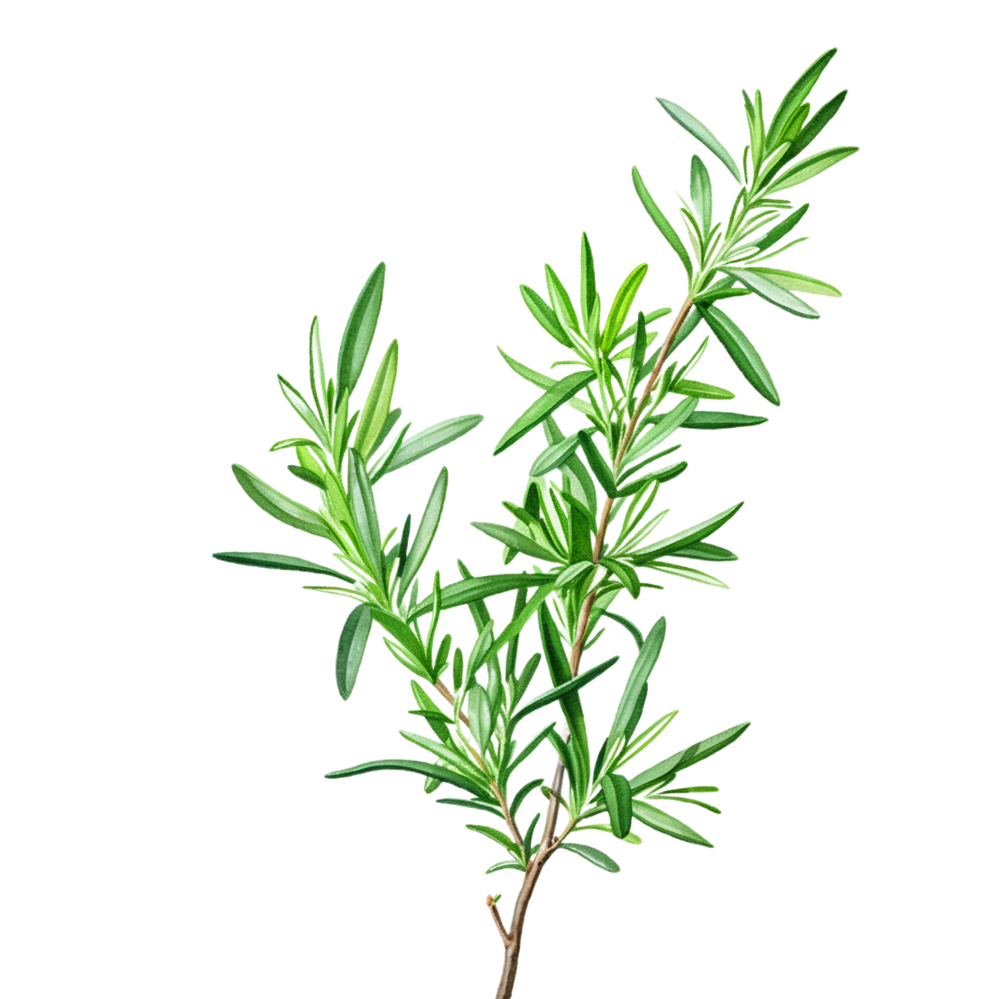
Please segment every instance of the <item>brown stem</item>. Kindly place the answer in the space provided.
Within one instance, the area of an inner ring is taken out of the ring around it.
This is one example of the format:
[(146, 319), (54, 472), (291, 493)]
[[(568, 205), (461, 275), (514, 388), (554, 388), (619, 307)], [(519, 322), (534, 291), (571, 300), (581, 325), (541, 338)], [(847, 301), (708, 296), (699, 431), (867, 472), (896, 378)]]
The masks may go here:
[(488, 895), (486, 903), (492, 914), (493, 918), (504, 944), (508, 943), (509, 937), (503, 925), (502, 919), (496, 906), (492, 895)]

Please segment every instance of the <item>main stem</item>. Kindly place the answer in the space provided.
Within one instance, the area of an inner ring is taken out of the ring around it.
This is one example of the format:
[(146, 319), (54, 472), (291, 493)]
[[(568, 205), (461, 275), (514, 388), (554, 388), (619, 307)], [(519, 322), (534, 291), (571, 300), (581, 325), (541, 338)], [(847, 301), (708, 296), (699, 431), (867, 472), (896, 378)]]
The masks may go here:
[[(504, 939), (505, 956), (502, 974), (495, 999), (511, 999), (518, 967), (523, 928), (528, 906), (541, 871), (570, 829), (571, 825), (556, 839), (555, 834), (564, 770), (564, 764), (559, 759), (550, 787), (548, 811), (538, 853), (533, 860), (528, 859), (525, 875), (515, 906), (509, 930)], [(689, 297), (684, 303), (673, 323), (621, 441), (614, 463), (614, 472), (618, 470), (636, 431), (639, 419), (651, 393), (655, 388), (665, 362), (680, 328), (693, 305)], [(580, 612), (576, 636), (570, 657), (570, 666), (573, 678), (578, 675), (591, 613), (597, 595), (595, 588), (584, 599)], [(592, 557), (595, 564), (600, 561), (613, 503), (612, 497), (606, 497), (599, 520)]]

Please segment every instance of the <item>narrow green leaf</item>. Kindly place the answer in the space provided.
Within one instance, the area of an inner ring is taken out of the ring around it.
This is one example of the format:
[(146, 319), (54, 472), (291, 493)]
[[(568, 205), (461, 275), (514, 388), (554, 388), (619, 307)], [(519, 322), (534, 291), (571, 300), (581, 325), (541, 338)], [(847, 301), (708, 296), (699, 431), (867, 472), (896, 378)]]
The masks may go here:
[(423, 644), (416, 635), (408, 628), (406, 624), (392, 613), (380, 607), (372, 606), (371, 613), (375, 621), (387, 632), (391, 635), (408, 656), (424, 672), (426, 680), (430, 678), (431, 663)]
[(636, 642), (638, 649), (641, 650), (644, 640), (641, 632), (636, 625), (621, 615), (604, 610), (601, 615), (609, 618), (624, 627)]
[(777, 225), (761, 236), (752, 240), (752, 244), (761, 252), (767, 249), (791, 232), (808, 210), (810, 204), (806, 203)]
[(706, 237), (711, 229), (712, 211), (712, 191), (709, 173), (700, 158), (694, 154), (691, 161), (690, 188), (692, 203), (697, 214), (702, 233)]
[(562, 325), (578, 334), (580, 330), (578, 320), (570, 297), (553, 269), (545, 264), (546, 280), (550, 300), (555, 313)]
[(470, 824), (465, 827), (485, 836), (509, 850), (516, 852), (516, 848), (512, 840), (503, 833), (490, 827), (478, 825)]
[(400, 735), (407, 740), (431, 753), (436, 755), (461, 772), (470, 780), (478, 786), (476, 792), (477, 796), (482, 797), (484, 793), (489, 794), (485, 775), (468, 759), (452, 745), (441, 744), (429, 738), (408, 731), (400, 731)]
[(648, 270), (648, 264), (643, 263), (638, 266), (627, 276), (617, 293), (607, 316), (601, 343), (602, 350), (606, 353), (614, 346), (639, 288)]
[(704, 521), (668, 538), (631, 553), (630, 558), (637, 564), (653, 561), (666, 555), (673, 554), (711, 535), (731, 519), (744, 504), (741, 502)]
[(633, 167), (632, 174), (633, 184), (642, 203), (653, 222), (676, 253), (687, 272), (688, 282), (692, 276), (692, 267), (689, 255), (680, 237), (656, 203), (647, 189), (637, 167)]
[(844, 90), (838, 94), (817, 111), (792, 141), (780, 164), (782, 166), (794, 159), (807, 148), (835, 115), (845, 99), (848, 91)]
[(337, 368), (336, 385), (338, 396), (353, 392), (360, 377), (374, 335), (382, 299), (386, 264), (380, 263), (368, 278), (352, 309), (341, 341)]
[(640, 594), (640, 583), (639, 578), (633, 567), (627, 564), (611, 558), (604, 557), (601, 562), (610, 572), (620, 580), (633, 598), (637, 600)]
[[(468, 578), (441, 588), (441, 609), (446, 610), (474, 602), (496, 594), (526, 587), (542, 586), (553, 582), (556, 576), (550, 574), (541, 574), (510, 573)], [(432, 610), (433, 603), (432, 598), (428, 598), (417, 605), (410, 615), (411, 620)]]
[(499, 809), (477, 801), (464, 799), (444, 798), (438, 798), (436, 803), (471, 808), (486, 811), (502, 819), (504, 818), (503, 814)]
[(671, 410), (657, 419), (650, 429), (631, 443), (624, 461), (629, 464), (656, 448), (670, 435), (690, 418), (697, 406), (697, 398), (687, 397)]
[(348, 616), (339, 638), (336, 659), (336, 675), (337, 687), (342, 699), (347, 700), (352, 692), (359, 670), (370, 629), (371, 619), (371, 611), (367, 605), (361, 604), (354, 608)]
[(587, 845), (570, 842), (563, 842), (559, 848), (563, 849), (580, 856), (596, 866), (608, 872), (616, 873), (620, 871), (620, 867), (612, 858), (600, 851)]
[(608, 496), (613, 497), (617, 496), (615, 477), (609, 466), (601, 454), (591, 435), (585, 431), (578, 431), (577, 438), (587, 459), (587, 463), (604, 491)]
[(326, 428), (300, 393), (280, 375), (277, 375), (279, 385), (283, 395), (292, 407), (320, 440), (326, 448), (330, 451), (330, 440)]
[(627, 779), (620, 775), (614, 773), (605, 775), (601, 782), (603, 790), (604, 802), (607, 808), (613, 834), (620, 839), (626, 838), (630, 833), (632, 821), (632, 797), (630, 784)]
[(294, 570), (327, 575), (334, 577), (349, 583), (356, 582), (353, 578), (327, 567), (295, 557), (265, 553), (237, 552), (213, 553), (214, 558), (231, 563), (259, 567), (283, 570)]
[(633, 803), (633, 814), (635, 818), (651, 828), (686, 842), (707, 847), (713, 847), (711, 843), (687, 825), (644, 801), (636, 799)]
[(564, 330), (556, 314), (534, 290), (525, 285), (520, 285), (521, 294), (529, 310), (544, 330), (564, 346), (572, 348), (572, 341)]
[(487, 750), (492, 733), (492, 715), (490, 703), (486, 690), (477, 683), (472, 685), (469, 691), (466, 703), (470, 729), (473, 738), (484, 754)]
[(833, 48), (826, 52), (810, 65), (793, 85), (783, 99), (767, 131), (766, 140), (766, 149), (768, 153), (776, 148), (784, 138), (783, 134), (788, 125), (811, 91), (826, 66), (836, 53), (837, 49)]
[(597, 298), (594, 263), (591, 247), (586, 233), (584, 231), (581, 240), (581, 308), (586, 335), (592, 343), (595, 339), (595, 331), (592, 327), (594, 312), (597, 305)]
[(797, 291), (818, 294), (833, 297), (841, 297), (841, 292), (833, 286), (822, 281), (795, 272), (755, 266), (746, 269), (764, 277), (790, 291)]
[(525, 535), (513, 528), (489, 523), (473, 522), (472, 526), (509, 547), (532, 558), (550, 561), (558, 561), (557, 555)]
[(582, 672), (577, 676), (549, 690), (530, 701), (513, 716), (509, 724), (509, 732), (527, 715), (543, 707), (574, 694), (580, 689), (594, 680), (616, 663), (618, 657), (616, 656), (597, 666)]
[(613, 744), (619, 736), (623, 735), (638, 702), (642, 689), (646, 684), (660, 654), (665, 636), (666, 624), (665, 618), (660, 616), (644, 640), (632, 671), (627, 682), (608, 736), (608, 743)]
[(734, 393), (719, 387), (693, 380), (684, 379), (673, 383), (670, 389), (671, 392), (700, 399), (727, 400), (735, 397)]
[(371, 762), (325, 774), (325, 778), (336, 779), (382, 770), (398, 770), (412, 772), (444, 782), (449, 783), (477, 796), (481, 794), (481, 788), (462, 774), (437, 765), (416, 761), (391, 759)]
[(381, 474), (386, 474), (399, 469), (454, 441), (476, 427), (484, 419), (480, 414), (451, 418), (415, 434), (398, 449), (387, 464)]
[[(501, 348), (497, 347), (498, 351), (510, 367), (518, 374), (530, 383), (542, 388), (548, 389), (557, 384), (556, 380), (548, 376), (535, 371), (506, 354)], [(596, 417), (596, 411), (591, 404), (579, 399), (570, 399), (567, 405), (591, 417)]]
[[(538, 616), (543, 651), (546, 659), (554, 688), (570, 683), (574, 678), (554, 621), (546, 604), (541, 604)], [(566, 718), (575, 748), (579, 752), (583, 771), (589, 775), (589, 752), (585, 721), (578, 693), (574, 691), (559, 698), (559, 703)]]
[(746, 336), (730, 318), (716, 306), (698, 306), (697, 308), (722, 345), (751, 386), (768, 401), (779, 406), (780, 399), (770, 374), (758, 352)]
[(673, 557), (690, 558), (711, 561), (731, 561), (738, 560), (738, 556), (725, 548), (702, 541), (698, 541), (688, 545), (681, 549), (672, 552)]
[(543, 784), (543, 779), (539, 778), (528, 782), (520, 789), (512, 800), (510, 807), (511, 816), (515, 817), (519, 808), (529, 793), (539, 787)]
[(751, 723), (745, 722), (692, 745), (630, 779), (632, 790), (638, 792), (655, 785), (670, 775), (697, 763), (728, 746), (742, 735)]
[(263, 510), (284, 523), (296, 528), (332, 541), (333, 536), (325, 520), (316, 512), (285, 496), (265, 483), (243, 466), (234, 463), (232, 468), (237, 481), (250, 498)]
[(268, 451), (273, 452), (291, 447), (300, 448), (311, 448), (315, 450), (320, 450), (320, 445), (316, 442), (310, 439), (300, 438), (289, 438), (276, 442)]
[(557, 442), (546, 449), (535, 461), (529, 473), (531, 477), (539, 477), (563, 465), (575, 451), (579, 443), (579, 439), (575, 435)]
[(400, 596), (405, 593), (422, 565), (428, 553), (439, 524), (446, 496), (448, 481), (448, 473), (446, 468), (442, 468), (431, 492), (428, 502), (406, 559), (405, 569), (400, 573)]
[(326, 392), (326, 379), (320, 340), (318, 317), (314, 317), (310, 329), (309, 347), (310, 365), (310, 380), (313, 397), (316, 405), (316, 411), (320, 414), (321, 422), (325, 422), (322, 415), (328, 411)]
[(804, 318), (819, 318), (819, 314), (808, 304), (764, 273), (764, 269), (755, 269), (723, 268), (727, 273), (736, 278), (761, 297), (780, 308)]
[(741, 183), (742, 177), (732, 157), (716, 137), (704, 124), (674, 103), (662, 98), (656, 98), (661, 106), (675, 121), (712, 151), (730, 171), (737, 181)]
[(808, 180), (858, 151), (858, 147), (837, 147), (809, 157), (790, 167), (778, 176), (774, 183), (768, 187), (767, 192), (771, 193), (794, 186)]
[(398, 342), (393, 340), (385, 354), (376, 374), (357, 425), (356, 442), (355, 447), (365, 459), (375, 450), (383, 427), (389, 415), (398, 365)]
[(644, 563), (652, 569), (677, 576), (692, 581), (728, 589), (728, 585), (716, 577), (691, 567), (656, 561)]
[(555, 383), (520, 416), (501, 438), (494, 451), (494, 456), (500, 453), (540, 424), (551, 414), (597, 377), (594, 371), (585, 371), (571, 374)]
[[(556, 723), (554, 722), (548, 726), (537, 734), (517, 756), (505, 771), (509, 775), (521, 764), (548, 738), (548, 734), (554, 730)], [(536, 663), (540, 661), (540, 655), (536, 655), (531, 661)]]
[(524, 871), (524, 867), (521, 863), (510, 860), (505, 860), (492, 865), (486, 869), (485, 874), (491, 874), (506, 869), (514, 869), (520, 871)]
[(690, 414), (683, 424), (684, 428), (708, 430), (733, 428), (758, 425), (767, 422), (769, 418), (734, 413), (705, 411), (698, 411)]
[(349, 498), (351, 510), (357, 529), (360, 542), (372, 572), (379, 578), (383, 576), (381, 537), (375, 502), (363, 460), (354, 448), (350, 448), (348, 456), (349, 482)]

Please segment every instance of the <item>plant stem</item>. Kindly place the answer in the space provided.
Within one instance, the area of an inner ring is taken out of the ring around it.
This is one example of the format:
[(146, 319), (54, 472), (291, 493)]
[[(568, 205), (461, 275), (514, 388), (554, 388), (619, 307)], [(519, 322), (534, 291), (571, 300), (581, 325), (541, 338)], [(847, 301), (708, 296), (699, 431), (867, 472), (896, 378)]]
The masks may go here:
[[(509, 930), (504, 939), (505, 953), (503, 969), (496, 999), (511, 999), (518, 966), (523, 927), (527, 909), (542, 868), (572, 828), (576, 820), (572, 819), (560, 836), (555, 837), (564, 767), (560, 759), (550, 785), (549, 806), (537, 856), (528, 863), (523, 882), (517, 898)], [(642, 412), (656, 384), (679, 329), (689, 313), (693, 303), (688, 296), (673, 323), (620, 444), (613, 466), (615, 472), (619, 469), (635, 432)], [(581, 607), (575, 640), (570, 657), (570, 667), (573, 678), (578, 675), (591, 613), (597, 594), (595, 588), (586, 596)], [(606, 497), (596, 535), (592, 558), (594, 563), (599, 563), (613, 504), (612, 497)], [(491, 905), (496, 919), (495, 907)]]

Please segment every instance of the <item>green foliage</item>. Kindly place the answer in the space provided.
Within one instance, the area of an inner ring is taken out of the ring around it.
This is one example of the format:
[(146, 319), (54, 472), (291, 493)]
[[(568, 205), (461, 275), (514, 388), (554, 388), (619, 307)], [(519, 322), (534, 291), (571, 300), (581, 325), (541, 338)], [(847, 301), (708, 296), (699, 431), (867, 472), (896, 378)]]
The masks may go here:
[[(841, 296), (829, 282), (762, 263), (802, 242), (798, 228), (810, 207), (774, 195), (805, 182), (857, 151), (845, 145), (800, 158), (841, 107), (845, 90), (812, 113), (808, 99), (836, 51), (831, 49), (803, 71), (767, 122), (761, 93), (742, 92), (749, 135), (740, 164), (704, 123), (670, 100), (658, 102), (680, 129), (673, 139), (707, 148), (735, 180), (738, 189), (727, 208), (728, 177), (693, 154), (688, 194), (671, 222), (635, 167), (631, 177), (642, 206), (681, 264), (687, 290), (678, 308), (646, 308), (648, 264), (641, 263), (601, 299), (593, 247), (585, 232), (581, 238), (578, 300), (547, 263), (543, 285), (519, 287), (544, 351), (561, 351), (554, 364), (576, 367), (559, 379), (543, 373), (548, 356), (527, 365), (500, 351), (508, 366), (542, 392), (498, 440), (495, 455), (520, 445), (528, 480), (494, 503), (504, 524), (478, 520), (472, 526), (496, 542), (497, 569), (519, 557), (524, 570), (476, 575), (459, 560), (458, 579), (442, 580), (432, 545), (442, 526), (449, 471), (441, 469), (422, 511), (410, 508), (411, 490), (395, 488), (383, 506), (380, 480), (472, 431), (482, 416), (456, 416), (413, 434), (392, 402), (400, 364), (400, 344), (392, 339), (367, 387), (362, 384), (384, 293), (385, 266), (379, 263), (360, 291), (338, 347), (335, 379), (327, 379), (317, 319), (308, 331), (310, 400), (279, 375), (279, 389), (310, 435), (280, 439), (270, 451), (295, 449), (294, 486), (312, 497), (308, 503), (290, 498), (238, 464), (232, 467), (241, 489), (270, 516), (323, 541), (321, 561), (255, 552), (219, 552), (215, 558), (236, 564), (324, 575), (337, 584), (304, 588), (355, 601), (339, 628), (335, 659), (336, 689), (345, 701), (355, 685), (365, 655), (389, 659), (368, 641), (372, 624), (380, 628), (386, 650), (416, 678), (410, 682), (423, 732), (400, 732), (427, 760), (386, 759), (330, 772), (331, 779), (390, 769), (416, 774), (429, 794), (448, 783), (469, 797), (439, 797), (438, 802), (476, 811), (501, 827), (470, 823), (467, 828), (507, 853), (487, 871), (535, 872), (563, 849), (606, 871), (619, 871), (616, 861), (573, 837), (591, 829), (639, 845), (635, 822), (685, 843), (711, 847), (707, 838), (651, 802), (720, 811), (694, 795), (717, 793), (714, 784), (672, 788), (677, 774), (729, 746), (748, 729), (745, 722), (682, 749), (629, 777), (634, 759), (659, 742), (678, 714), (671, 709), (640, 730), (645, 709), (662, 695), (654, 669), (665, 648), (666, 620), (660, 617), (647, 633), (611, 606), (625, 592), (629, 602), (682, 580), (725, 588), (726, 583), (688, 562), (732, 563), (738, 556), (713, 540), (743, 506), (740, 502), (688, 527), (664, 506), (690, 460), (664, 460), (689, 442), (687, 430), (728, 430), (763, 425), (768, 418), (701, 406), (735, 399), (737, 393), (694, 374), (704, 356), (728, 357), (751, 388), (776, 407), (780, 396), (760, 353), (730, 313), (752, 295), (797, 317), (818, 319), (818, 312), (799, 295)], [(590, 668), (589, 651), (607, 633), (630, 648), (628, 676), (612, 694), (614, 656)], [(607, 731), (596, 731), (583, 709), (591, 698), (618, 704)], [(516, 771), (546, 754), (556, 770), (551, 780)], [(688, 339), (703, 320), (706, 337), (692, 350)], [(558, 423), (575, 411), (580, 425), (563, 432)], [(533, 737), (518, 729), (532, 715)], [(550, 683), (536, 677), (543, 659)], [(669, 327), (653, 325), (672, 314)]]

